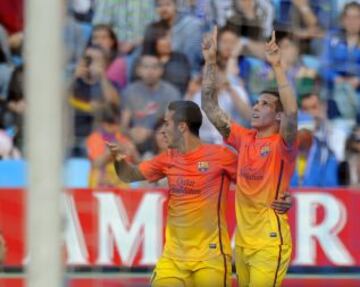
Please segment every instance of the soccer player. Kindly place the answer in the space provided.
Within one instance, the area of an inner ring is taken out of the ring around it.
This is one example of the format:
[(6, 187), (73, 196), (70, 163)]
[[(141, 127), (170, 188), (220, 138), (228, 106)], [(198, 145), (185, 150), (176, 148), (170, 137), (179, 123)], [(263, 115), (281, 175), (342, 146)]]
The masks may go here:
[(166, 230), (166, 240), (163, 253), (154, 270), (152, 278), (152, 286), (159, 287), (195, 286), (212, 287), (231, 286), (232, 267), (231, 262), (231, 247), (225, 219), (225, 205), (231, 179), (235, 182), (237, 156), (225, 146), (205, 144), (198, 137), (202, 119), (201, 111), (198, 105), (190, 101), (175, 101), (170, 103), (164, 119), (165, 123), (163, 130), (168, 143), (169, 149), (150, 160), (144, 161), (137, 166), (130, 165), (116, 145), (108, 144), (113, 156), (116, 171), (121, 180), (128, 182), (143, 180), (154, 181), (167, 177), (169, 186), (168, 216)]
[(275, 39), (275, 32), (272, 33), (272, 38), (266, 45), (266, 58), (274, 71), (277, 83), (277, 91), (263, 91), (252, 109), (251, 123), (252, 129), (247, 129), (231, 121), (230, 117), (221, 110), (217, 102), (216, 77), (217, 29), (215, 28), (210, 36), (205, 38), (203, 44), (203, 53), (205, 60), (205, 67), (202, 91), (202, 107), (209, 119), (222, 135), (226, 143), (234, 147), (238, 152), (238, 160), (236, 190), (236, 213), (237, 223), (235, 260), (239, 286), (243, 287), (250, 286), (280, 286), (288, 267), (292, 248), (290, 231), (286, 215), (277, 213), (271, 207), (271, 202), (282, 197), (288, 187), (294, 168), (296, 153), (295, 141), (297, 129), (297, 103), (281, 64), (281, 57)]

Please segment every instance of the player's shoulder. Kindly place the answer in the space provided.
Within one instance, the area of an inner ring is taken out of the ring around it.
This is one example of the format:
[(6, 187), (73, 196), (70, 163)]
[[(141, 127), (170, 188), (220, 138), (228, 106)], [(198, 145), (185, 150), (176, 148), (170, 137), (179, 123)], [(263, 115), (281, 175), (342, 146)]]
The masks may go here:
[(218, 156), (216, 157), (229, 156), (236, 155), (236, 153), (233, 149), (228, 146), (221, 144), (206, 144), (205, 143), (204, 148), (211, 152), (211, 154)]

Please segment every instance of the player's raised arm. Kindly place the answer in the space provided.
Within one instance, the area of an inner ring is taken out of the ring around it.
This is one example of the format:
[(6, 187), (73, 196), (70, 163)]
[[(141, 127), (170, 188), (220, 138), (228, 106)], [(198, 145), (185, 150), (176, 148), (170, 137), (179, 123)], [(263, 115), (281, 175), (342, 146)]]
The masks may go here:
[(287, 144), (290, 145), (295, 141), (297, 130), (297, 103), (296, 98), (290, 85), (288, 81), (284, 70), (281, 65), (281, 57), (278, 45), (276, 43), (275, 35), (275, 31), (273, 31), (271, 40), (266, 44), (266, 59), (271, 65), (274, 72), (277, 83), (280, 99), (283, 109), (283, 115), (281, 121), (280, 129), (280, 133)]
[(205, 36), (203, 42), (202, 46), (203, 56), (205, 60), (204, 74), (203, 77), (202, 87), (201, 106), (208, 118), (211, 122), (217, 129), (223, 137), (227, 138), (230, 133), (230, 123), (231, 125), (230, 117), (219, 107), (218, 102), (218, 98), (216, 86), (216, 82), (217, 56), (217, 27), (215, 27), (211, 34)]
[(122, 181), (127, 183), (137, 181), (145, 180), (145, 178), (138, 168), (136, 166), (129, 163), (125, 160), (126, 156), (121, 150), (119, 146), (116, 144), (110, 143), (106, 143), (110, 151), (114, 161), (114, 167), (116, 171), (117, 174)]

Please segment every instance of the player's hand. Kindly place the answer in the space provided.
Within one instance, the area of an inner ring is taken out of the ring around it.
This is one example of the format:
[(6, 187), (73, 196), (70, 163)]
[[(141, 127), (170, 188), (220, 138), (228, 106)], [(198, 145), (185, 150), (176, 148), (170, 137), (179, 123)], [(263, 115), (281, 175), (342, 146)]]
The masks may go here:
[(217, 30), (217, 26), (215, 26), (212, 31), (211, 33), (205, 35), (202, 44), (202, 50), (203, 56), (206, 62), (209, 63), (216, 63), (217, 51), (217, 35), (218, 31)]
[(272, 202), (271, 206), (277, 213), (282, 214), (287, 213), (288, 211), (292, 206), (292, 197), (290, 193), (289, 192), (285, 192), (283, 196), (279, 199)]
[(125, 159), (126, 158), (126, 154), (124, 153), (122, 148), (118, 144), (114, 143), (106, 142), (106, 144), (108, 148), (110, 151), (112, 157), (114, 161), (121, 161)]
[(273, 31), (272, 34), (271, 40), (265, 44), (265, 48), (266, 60), (273, 66), (279, 66), (281, 57), (280, 56), (280, 51), (278, 45), (276, 44), (275, 31)]

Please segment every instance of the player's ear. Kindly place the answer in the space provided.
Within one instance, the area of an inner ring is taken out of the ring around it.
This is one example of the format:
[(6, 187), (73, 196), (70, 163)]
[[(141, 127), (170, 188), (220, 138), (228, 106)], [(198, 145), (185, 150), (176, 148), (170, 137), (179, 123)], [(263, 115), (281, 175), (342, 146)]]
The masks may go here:
[(187, 127), (186, 123), (184, 122), (180, 122), (178, 126), (179, 131), (182, 133), (184, 133)]
[(276, 115), (275, 119), (280, 122), (282, 117), (282, 112), (278, 112)]

